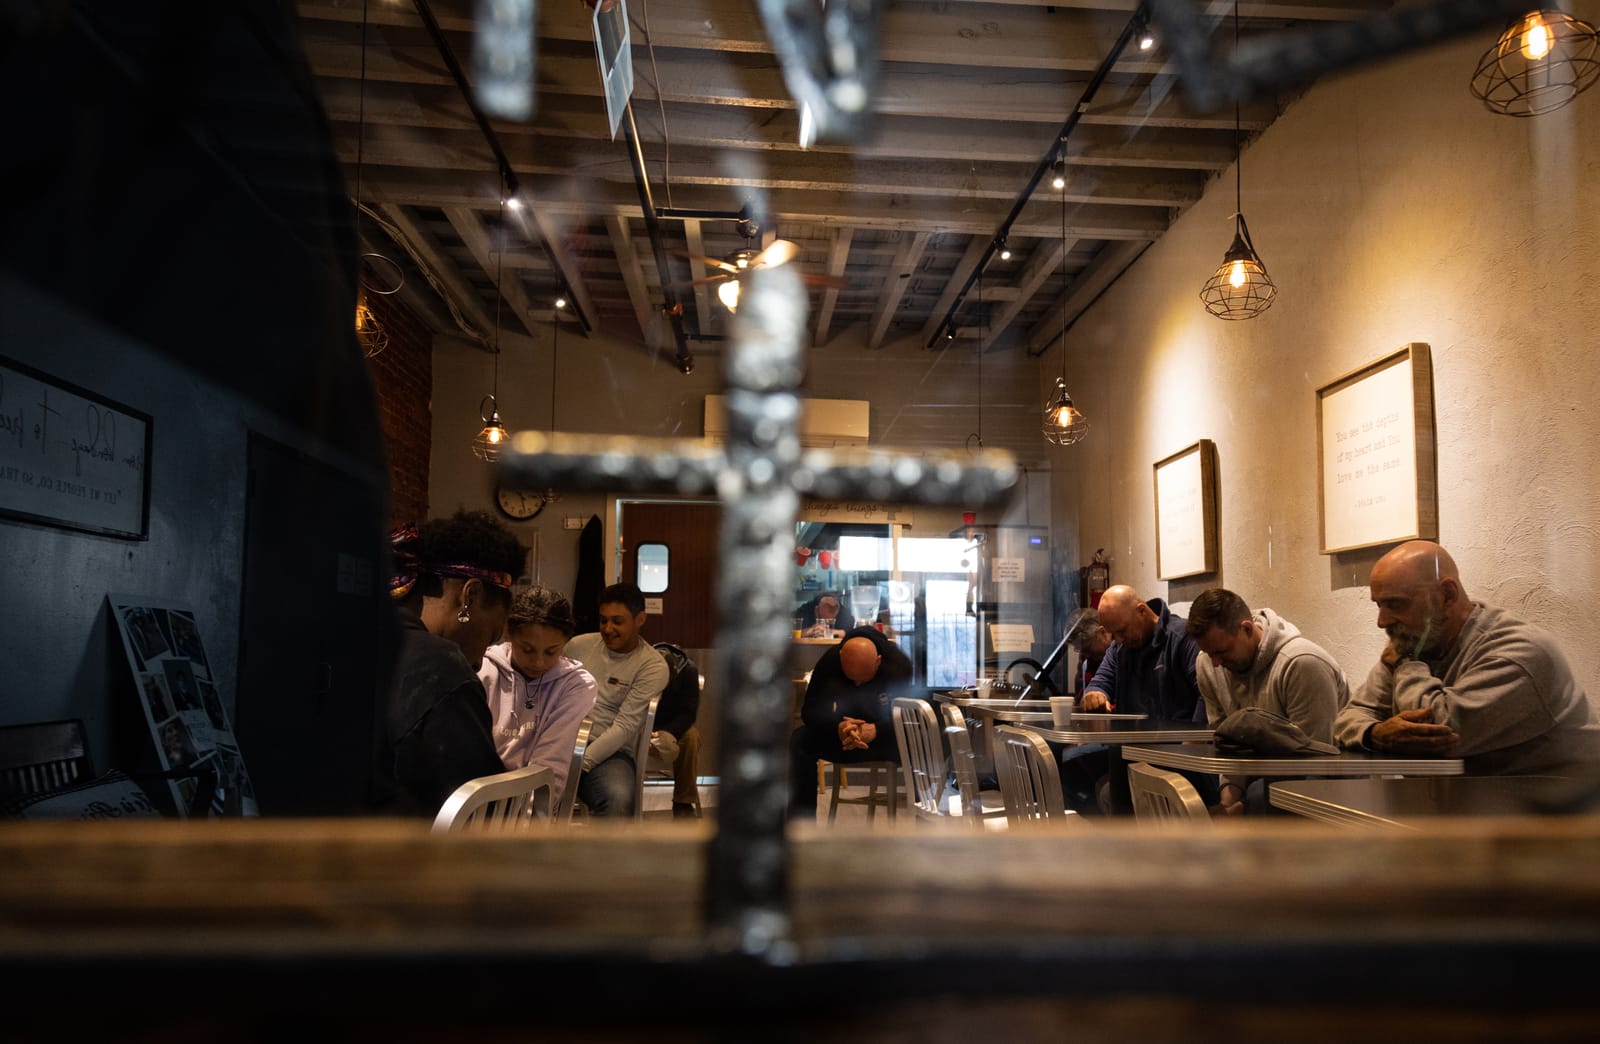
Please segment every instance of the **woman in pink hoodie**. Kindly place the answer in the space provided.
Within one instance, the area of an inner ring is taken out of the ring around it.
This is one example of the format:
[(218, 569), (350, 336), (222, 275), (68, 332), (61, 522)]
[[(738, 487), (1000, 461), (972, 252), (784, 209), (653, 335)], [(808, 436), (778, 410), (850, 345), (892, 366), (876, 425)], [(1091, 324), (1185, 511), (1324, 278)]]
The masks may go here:
[(553, 774), (553, 793), (559, 798), (565, 786), (579, 729), (594, 704), (596, 690), (594, 681), (578, 662), (562, 655), (576, 625), (569, 601), (555, 590), (536, 586), (513, 599), (505, 633), (509, 640), (487, 648), (479, 672), (493, 720), (495, 747), (508, 771), (531, 764), (549, 768)]

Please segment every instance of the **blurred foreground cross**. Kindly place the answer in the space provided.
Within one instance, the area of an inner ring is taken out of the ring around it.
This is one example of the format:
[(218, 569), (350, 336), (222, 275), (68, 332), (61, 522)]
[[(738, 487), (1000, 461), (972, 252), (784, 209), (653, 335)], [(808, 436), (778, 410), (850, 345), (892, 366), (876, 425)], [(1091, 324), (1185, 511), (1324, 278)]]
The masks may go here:
[(717, 662), (723, 685), (718, 731), (721, 769), (716, 832), (709, 851), (706, 910), (709, 943), (714, 951), (788, 964), (795, 956), (790, 933), (785, 815), (788, 796), (787, 737), (792, 688), (786, 670), (792, 620), (792, 545), (801, 495), (975, 508), (999, 501), (1019, 475), (1011, 455), (987, 450), (974, 455), (900, 455), (872, 450), (802, 453), (798, 437), (806, 299), (797, 274), (785, 265), (749, 276), (725, 363), (729, 431), (725, 448), (695, 440), (590, 437), (520, 432), (500, 456), (498, 478), (507, 488), (715, 494), (722, 505), (719, 559)]

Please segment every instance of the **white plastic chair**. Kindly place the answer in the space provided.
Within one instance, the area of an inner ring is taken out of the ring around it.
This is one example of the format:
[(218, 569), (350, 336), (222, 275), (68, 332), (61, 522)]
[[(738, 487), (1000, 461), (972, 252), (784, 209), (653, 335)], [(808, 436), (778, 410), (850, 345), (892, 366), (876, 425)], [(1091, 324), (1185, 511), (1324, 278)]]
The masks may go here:
[(587, 715), (580, 725), (576, 738), (573, 757), (561, 796), (557, 802), (552, 817), (557, 825), (570, 823), (573, 817), (584, 755), (594, 721)]
[(995, 791), (981, 791), (976, 766), (977, 761), (966, 721), (959, 707), (946, 703), (939, 705), (944, 723), (944, 732), (961, 807), (961, 815), (980, 827), (985, 819), (999, 823), (1006, 815), (1002, 795)]
[(999, 748), (996, 752), (996, 764), (1008, 821), (1012, 826), (1033, 821), (1066, 817), (1057, 764), (1048, 745), (1037, 734), (1006, 725), (996, 725), (995, 738)]
[(909, 803), (916, 817), (926, 819), (948, 818), (948, 807), (943, 801), (948, 770), (936, 720), (930, 707), (922, 699), (899, 697), (892, 700), (891, 711), (894, 731), (900, 754)]
[(554, 773), (547, 767), (529, 765), (519, 769), (469, 780), (457, 787), (444, 802), (431, 827), (434, 833), (467, 832), (489, 833), (510, 832), (529, 828), (534, 814), (549, 815)]
[(1210, 816), (1203, 799), (1192, 784), (1180, 774), (1138, 762), (1131, 762), (1127, 765), (1129, 785), (1135, 816), (1140, 821), (1199, 821), (1210, 822)]

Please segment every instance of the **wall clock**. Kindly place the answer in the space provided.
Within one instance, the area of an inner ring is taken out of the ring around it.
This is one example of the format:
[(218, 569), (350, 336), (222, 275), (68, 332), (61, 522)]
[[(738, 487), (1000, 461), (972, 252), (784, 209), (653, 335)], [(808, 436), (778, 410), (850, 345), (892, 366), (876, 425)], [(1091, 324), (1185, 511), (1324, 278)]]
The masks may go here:
[(539, 515), (548, 502), (542, 493), (517, 490), (496, 486), (496, 505), (503, 514), (512, 520), (521, 521), (530, 520)]

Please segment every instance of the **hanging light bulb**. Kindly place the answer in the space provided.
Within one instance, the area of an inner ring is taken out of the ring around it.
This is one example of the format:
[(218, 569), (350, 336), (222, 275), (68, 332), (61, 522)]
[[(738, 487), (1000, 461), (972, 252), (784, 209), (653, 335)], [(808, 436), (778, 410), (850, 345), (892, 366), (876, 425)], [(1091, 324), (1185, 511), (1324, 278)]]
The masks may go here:
[(358, 293), (354, 324), (357, 339), (366, 357), (373, 357), (384, 351), (388, 345), (389, 339), (387, 332), (368, 305), (365, 288)]
[(1469, 87), (1492, 112), (1519, 117), (1535, 116), (1561, 108), (1600, 79), (1600, 34), (1593, 25), (1558, 10), (1533, 10), (1507, 27), (1493, 46), (1481, 56)]
[[(1089, 423), (1084, 414), (1075, 407), (1067, 390), (1065, 377), (1067, 316), (1067, 297), (1063, 293), (1061, 324), (1062, 375), (1056, 378), (1056, 392), (1044, 403), (1042, 432), (1047, 442), (1062, 446), (1070, 446), (1080, 441), (1088, 433)], [(1064, 285), (1069, 285), (1067, 239), (1066, 200), (1064, 195), (1061, 200), (1061, 235), (1063, 248), (1062, 267)]]
[(740, 297), (741, 288), (738, 278), (730, 278), (719, 284), (717, 290), (717, 295), (719, 299), (731, 313), (736, 313)]
[[(1254, 247), (1242, 211), (1242, 147), (1238, 147), (1236, 162), (1236, 189), (1235, 236), (1221, 264), (1203, 286), (1200, 296), (1209, 314), (1225, 320), (1242, 320), (1256, 317), (1269, 308), (1276, 296), (1276, 288)], [(1238, 45), (1238, 4), (1235, 0), (1233, 13), (1236, 50)], [(1236, 148), (1240, 132), (1240, 110), (1236, 101), (1235, 110)]]
[[(497, 460), (501, 449), (509, 437), (498, 412), (495, 396), (491, 394), (485, 397), (480, 403), (480, 414), (485, 426), (472, 440), (472, 451), (478, 459), (491, 462)], [(483, 413), (485, 403), (489, 405), (487, 414)]]
[(1063, 190), (1066, 186), (1065, 165), (1063, 160), (1057, 159), (1053, 165), (1053, 170), (1052, 187), (1057, 190)]
[(1044, 420), (1042, 431), (1047, 441), (1055, 445), (1068, 446), (1079, 442), (1088, 433), (1089, 423), (1084, 414), (1075, 407), (1067, 390), (1064, 376), (1056, 378), (1056, 392), (1044, 403)]

